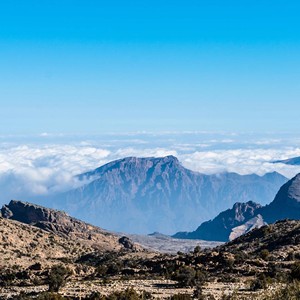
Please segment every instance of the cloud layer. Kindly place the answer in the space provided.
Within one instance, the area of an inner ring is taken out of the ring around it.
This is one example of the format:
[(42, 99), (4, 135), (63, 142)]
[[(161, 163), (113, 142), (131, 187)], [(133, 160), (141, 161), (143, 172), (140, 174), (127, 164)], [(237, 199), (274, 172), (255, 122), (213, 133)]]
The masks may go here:
[[(67, 144), (55, 143), (19, 144), (0, 144), (0, 185), (1, 193), (0, 204), (15, 198), (26, 199), (30, 200), (30, 197), (41, 197), (50, 193), (68, 190), (81, 184), (73, 176), (96, 168), (110, 161), (121, 158), (131, 156), (146, 157), (150, 156), (159, 157), (169, 155), (177, 156), (184, 166), (198, 172), (209, 174), (228, 171), (243, 174), (255, 173), (261, 175), (270, 172), (276, 171), (290, 178), (300, 171), (300, 167), (271, 163), (271, 161), (300, 156), (300, 147), (280, 144), (277, 139), (267, 140), (263, 143), (259, 140), (254, 143), (243, 144), (232, 139), (224, 137), (217, 139), (197, 139), (190, 142), (183, 139), (179, 140), (175, 137), (157, 136), (146, 139), (134, 136), (121, 139), (116, 138), (93, 142), (89, 141), (71, 142)], [(158, 147), (160, 143), (164, 147)]]

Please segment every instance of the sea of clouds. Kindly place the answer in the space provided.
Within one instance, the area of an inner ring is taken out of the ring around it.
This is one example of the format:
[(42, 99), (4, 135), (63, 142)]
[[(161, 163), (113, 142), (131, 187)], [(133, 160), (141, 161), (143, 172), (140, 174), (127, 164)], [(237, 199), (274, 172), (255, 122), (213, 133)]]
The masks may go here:
[(299, 140), (295, 138), (283, 139), (273, 137), (275, 136), (260, 137), (250, 135), (244, 136), (207, 133), (172, 133), (150, 134), (142, 133), (134, 134), (95, 136), (85, 139), (81, 137), (72, 138), (61, 136), (53, 136), (44, 133), (37, 139), (21, 139), (1, 137), (0, 146), (0, 204), (6, 203), (11, 199), (29, 200), (35, 197), (42, 197), (49, 194), (68, 190), (83, 184), (74, 176), (94, 169), (110, 161), (130, 156), (145, 157), (159, 157), (170, 155), (177, 156), (183, 166), (192, 170), (207, 174), (226, 172), (236, 172), (240, 174), (248, 174), (255, 173), (261, 175), (270, 172), (276, 171), (289, 178), (300, 172), (300, 166), (291, 166), (280, 163), (273, 164), (273, 161), (300, 156)]

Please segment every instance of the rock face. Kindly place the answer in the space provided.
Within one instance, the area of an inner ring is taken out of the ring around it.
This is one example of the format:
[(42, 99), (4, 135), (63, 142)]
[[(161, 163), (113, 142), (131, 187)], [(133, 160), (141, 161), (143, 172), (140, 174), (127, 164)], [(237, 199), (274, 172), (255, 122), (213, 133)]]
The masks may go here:
[(260, 209), (258, 213), (262, 214), (266, 222), (271, 223), (275, 222), (278, 220), (289, 218), (287, 219), (296, 219), (296, 220), (300, 219), (300, 173), (293, 178), (281, 187), (274, 200), (268, 205)]
[[(173, 236), (174, 238), (193, 239), (201, 239), (215, 241), (228, 241), (233, 233), (233, 229), (238, 227), (244, 224), (255, 216), (258, 208), (261, 208), (261, 205), (256, 203), (252, 201), (245, 203), (235, 203), (232, 209), (229, 209), (221, 213), (214, 219), (203, 223), (193, 232), (179, 232)], [(245, 226), (245, 230), (239, 235), (246, 233), (248, 226)]]
[(288, 219), (300, 220), (300, 173), (282, 186), (272, 202), (268, 205), (264, 206), (251, 202), (243, 203), (236, 203), (231, 210), (228, 210), (221, 213), (214, 219), (201, 224), (196, 231), (190, 232), (180, 232), (174, 235), (174, 237), (181, 238), (201, 239), (223, 241), (232, 240), (256, 227), (260, 227), (268, 223), (273, 223), (279, 220)]
[(125, 249), (134, 250), (136, 250), (136, 248), (134, 244), (128, 237), (124, 236), (122, 237), (118, 240), (119, 242), (119, 243), (123, 245)]
[[(116, 235), (71, 217), (64, 212), (47, 208), (37, 205), (25, 202), (13, 200), (8, 205), (4, 205), (1, 209), (1, 214), (3, 218), (14, 220), (37, 227), (65, 238), (76, 239), (87, 244), (88, 245), (99, 250), (119, 250), (126, 247), (119, 241), (119, 237)], [(139, 249), (132, 242), (130, 249), (133, 250)]]
[(243, 224), (233, 228), (229, 236), (229, 241), (231, 241), (237, 238), (242, 235), (243, 235), (256, 228), (259, 228), (268, 224), (265, 222), (264, 222), (263, 218), (259, 213), (258, 215), (252, 218)]
[(245, 202), (250, 200), (268, 203), (273, 199), (280, 186), (288, 180), (277, 173), (271, 173), (264, 176), (252, 175), (243, 176), (233, 173), (228, 173), (213, 175), (204, 175), (184, 168), (174, 156), (168, 156), (160, 158), (142, 158), (130, 157), (112, 162), (92, 171), (78, 176), (79, 180), (86, 180), (90, 182), (82, 187), (41, 202), (41, 204), (63, 210), (79, 218), (113, 231), (140, 233), (144, 234), (156, 231), (170, 234), (180, 230), (190, 230), (195, 227), (201, 222), (211, 218), (223, 210), (227, 209), (237, 202)]

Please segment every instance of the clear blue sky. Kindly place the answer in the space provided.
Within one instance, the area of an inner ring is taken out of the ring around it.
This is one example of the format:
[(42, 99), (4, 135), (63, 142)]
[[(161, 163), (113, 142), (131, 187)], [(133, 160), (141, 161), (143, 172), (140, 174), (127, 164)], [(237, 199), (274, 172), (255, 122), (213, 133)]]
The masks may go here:
[(28, 0), (8, 0), (0, 3), (0, 134), (32, 134), (44, 132), (61, 133), (93, 133), (111, 131), (115, 132), (144, 130), (149, 131), (181, 130), (242, 131), (300, 131), (300, 1), (239, 1), (182, 1), (154, 0), (124, 1)]

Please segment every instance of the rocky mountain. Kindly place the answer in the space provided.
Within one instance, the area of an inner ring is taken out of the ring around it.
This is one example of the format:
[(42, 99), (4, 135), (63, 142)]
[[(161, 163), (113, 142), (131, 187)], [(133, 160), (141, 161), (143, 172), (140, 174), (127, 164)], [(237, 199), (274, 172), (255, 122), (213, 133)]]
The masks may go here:
[(296, 220), (300, 219), (300, 174), (298, 174), (281, 187), (274, 200), (268, 205), (258, 210), (258, 212), (263, 216), (264, 220), (268, 223), (272, 223), (282, 219), (296, 219)]
[[(52, 233), (58, 236), (79, 242), (93, 248), (103, 251), (118, 251), (124, 248), (124, 244), (119, 236), (117, 235), (69, 216), (65, 212), (51, 209), (37, 205), (25, 202), (15, 200), (11, 200), (9, 204), (2, 207), (0, 211), (0, 217), (7, 219), (13, 220), (39, 228)], [(134, 245), (134, 247), (137, 250), (142, 248)]]
[(262, 206), (253, 202), (241, 203), (236, 203), (233, 208), (220, 213), (215, 219), (202, 223), (194, 232), (179, 232), (173, 236), (179, 238), (201, 239), (217, 241), (225, 241), (232, 240), (243, 234), (247, 233), (256, 227), (260, 227), (268, 223), (269, 224), (284, 219), (289, 219), (300, 220), (300, 173), (282, 186), (276, 195), (274, 200), (268, 205)]
[(228, 173), (209, 175), (201, 174), (184, 168), (174, 155), (160, 158), (141, 158), (131, 157), (111, 162), (90, 172), (79, 175), (78, 179), (89, 182), (81, 187), (48, 199), (41, 199), (40, 204), (63, 210), (76, 217), (110, 230), (143, 234), (157, 231), (169, 234), (181, 230), (190, 230), (203, 221), (211, 218), (223, 210), (228, 209), (237, 201), (241, 202), (254, 201), (262, 203), (269, 203), (274, 197), (280, 186), (287, 181), (285, 177), (275, 172), (260, 176), (253, 174), (244, 176), (234, 173)]
[[(251, 201), (244, 203), (235, 203), (232, 209), (229, 209), (221, 213), (214, 219), (203, 223), (193, 232), (179, 232), (173, 236), (174, 238), (193, 239), (199, 239), (221, 241), (227, 241), (230, 239), (230, 235), (237, 237), (237, 229), (234, 235), (234, 229), (244, 225), (248, 221), (256, 217), (257, 208), (261, 208), (261, 205)], [(252, 227), (246, 226), (243, 231), (239, 231), (239, 235), (246, 233)], [(264, 223), (261, 224), (264, 225)]]
[(300, 157), (293, 157), (295, 158), (291, 158), (283, 160), (279, 160), (272, 162), (275, 163), (282, 163), (290, 165), (300, 165)]

